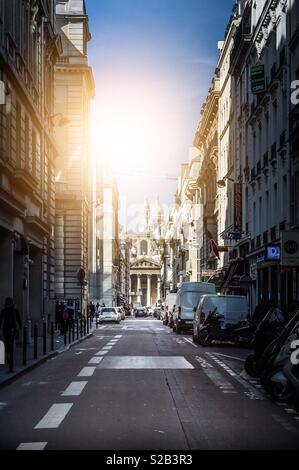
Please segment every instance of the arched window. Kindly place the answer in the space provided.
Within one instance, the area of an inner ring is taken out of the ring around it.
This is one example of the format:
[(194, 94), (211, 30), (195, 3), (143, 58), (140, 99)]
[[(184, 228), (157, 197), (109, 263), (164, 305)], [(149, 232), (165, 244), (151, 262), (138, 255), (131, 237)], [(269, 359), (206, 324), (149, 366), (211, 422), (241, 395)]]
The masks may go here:
[(141, 255), (147, 255), (148, 253), (148, 244), (146, 240), (142, 240), (140, 244), (140, 251)]

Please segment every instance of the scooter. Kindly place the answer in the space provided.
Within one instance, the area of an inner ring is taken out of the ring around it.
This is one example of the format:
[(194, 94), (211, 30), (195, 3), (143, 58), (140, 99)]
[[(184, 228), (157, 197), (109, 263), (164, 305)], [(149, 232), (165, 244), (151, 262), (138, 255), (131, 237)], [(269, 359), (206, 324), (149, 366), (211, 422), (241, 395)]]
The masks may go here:
[(270, 343), (266, 348), (260, 360), (260, 371), (261, 383), (264, 389), (270, 394), (270, 384), (271, 378), (275, 372), (281, 369), (284, 363), (285, 358), (289, 357), (290, 352), (287, 351), (289, 342), (293, 332), (298, 328), (299, 324), (299, 310), (286, 324), (283, 328), (279, 336)]
[(282, 331), (285, 323), (285, 319), (281, 317), (277, 316), (277, 321), (274, 320), (276, 315), (274, 310), (270, 308), (264, 317), (257, 326), (254, 333), (252, 344), (254, 350), (254, 354), (249, 355), (245, 361), (244, 368), (247, 374), (253, 377), (260, 377), (263, 370), (264, 361), (263, 356), (268, 346), (274, 342), (278, 338)]
[[(269, 365), (270, 365), (270, 370), (264, 379), (262, 385), (270, 394), (273, 399), (278, 402), (288, 402), (294, 398), (295, 406), (299, 405), (297, 396), (299, 392), (299, 354), (294, 353), (293, 345), (299, 341), (299, 311), (289, 323), (288, 336), (277, 354)], [(293, 356), (297, 357), (295, 363), (293, 357)]]

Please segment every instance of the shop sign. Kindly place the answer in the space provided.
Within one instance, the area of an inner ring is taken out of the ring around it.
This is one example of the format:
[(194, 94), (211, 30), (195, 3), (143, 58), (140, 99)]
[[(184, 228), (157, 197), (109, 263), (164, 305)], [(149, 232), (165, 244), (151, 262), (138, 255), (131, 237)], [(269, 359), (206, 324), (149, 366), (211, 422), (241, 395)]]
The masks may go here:
[[(234, 233), (238, 233), (242, 232), (242, 187), (241, 183), (234, 183)], [(234, 239), (238, 239), (236, 238), (231, 238)]]
[(265, 254), (259, 254), (261, 255), (257, 255), (256, 260), (256, 264), (259, 265), (265, 262)]
[(283, 231), (282, 234), (282, 266), (299, 266), (299, 231)]
[(252, 264), (251, 266), (250, 264), (250, 276), (252, 280), (256, 280), (257, 276), (257, 266), (256, 264)]
[(280, 261), (281, 257), (281, 250), (280, 245), (271, 245), (266, 248), (266, 255), (267, 261)]
[(253, 94), (257, 94), (265, 92), (266, 88), (265, 73), (264, 66), (263, 64), (259, 64), (252, 67), (251, 68), (251, 89)]

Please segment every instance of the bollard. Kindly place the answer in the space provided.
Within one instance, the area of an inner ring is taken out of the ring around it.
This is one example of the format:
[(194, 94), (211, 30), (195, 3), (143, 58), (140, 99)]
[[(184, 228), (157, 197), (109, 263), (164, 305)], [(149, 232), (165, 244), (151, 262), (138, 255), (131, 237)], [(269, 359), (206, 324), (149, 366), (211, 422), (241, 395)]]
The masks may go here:
[(92, 328), (93, 319), (91, 316), (90, 319), (90, 331)]
[(55, 323), (51, 322), (51, 351), (54, 351), (54, 324)]
[(76, 338), (78, 341), (79, 337), (79, 321), (77, 317), (76, 322)]
[(34, 360), (38, 359), (37, 358), (38, 344), (38, 328), (37, 324), (34, 324)]
[(82, 338), (83, 334), (83, 322), (81, 318), (80, 320), (80, 338)]
[(68, 345), (67, 344), (67, 332), (65, 327), (64, 332), (64, 346)]
[(98, 317), (96, 317), (96, 329), (98, 329)]
[(46, 355), (47, 351), (47, 343), (46, 345), (47, 339), (47, 331), (46, 324), (44, 321), (43, 326), (43, 355)]
[(10, 343), (9, 350), (10, 348), (9, 355), (9, 371), (12, 372), (14, 371), (14, 342), (13, 335), (11, 335)]
[(26, 365), (27, 363), (27, 327), (24, 327), (23, 332), (23, 365)]
[(72, 334), (71, 329), (71, 325), (69, 321), (68, 330), (68, 341), (70, 345), (71, 341), (71, 332)]
[(75, 340), (75, 323), (73, 319), (72, 324), (72, 342), (76, 341)]
[(90, 319), (88, 316), (87, 321), (87, 334), (89, 334), (89, 327), (90, 323)]

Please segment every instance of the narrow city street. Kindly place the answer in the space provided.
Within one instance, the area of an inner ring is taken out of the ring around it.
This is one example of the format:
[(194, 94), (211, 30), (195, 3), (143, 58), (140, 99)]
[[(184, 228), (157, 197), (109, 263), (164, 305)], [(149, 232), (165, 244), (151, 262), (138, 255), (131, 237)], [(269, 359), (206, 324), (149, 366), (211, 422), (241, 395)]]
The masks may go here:
[(144, 319), (127, 319), (119, 324), (104, 324), (95, 331), (93, 336), (45, 363), (0, 391), (0, 449), (88, 449), (125, 450), (256, 449), (299, 449), (299, 415), (286, 405), (273, 403), (264, 393), (257, 382), (244, 375), (242, 362), (249, 350), (226, 346), (205, 348), (194, 345), (190, 335), (177, 335), (153, 317)]

